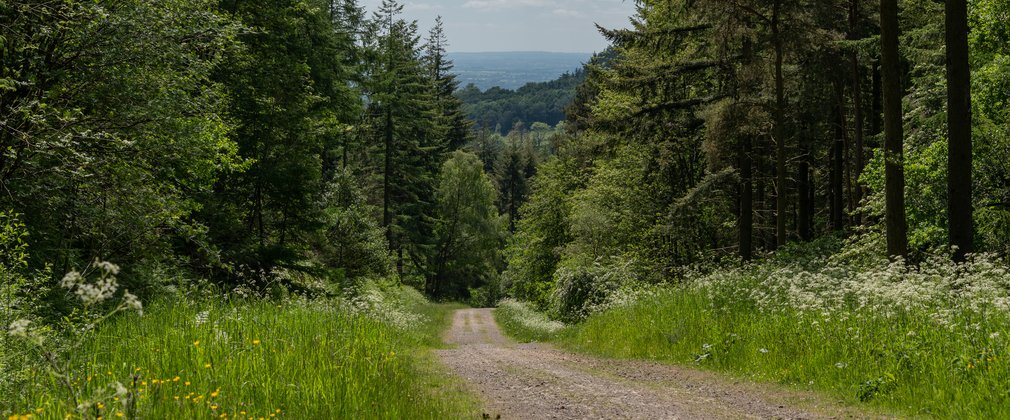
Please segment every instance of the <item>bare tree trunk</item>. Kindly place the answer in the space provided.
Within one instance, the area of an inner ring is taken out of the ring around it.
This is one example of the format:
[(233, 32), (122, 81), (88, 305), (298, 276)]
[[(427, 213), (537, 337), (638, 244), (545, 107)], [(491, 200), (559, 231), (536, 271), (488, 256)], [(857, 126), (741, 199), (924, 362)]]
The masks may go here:
[(903, 165), (903, 122), (901, 72), (899, 50), (899, 33), (898, 0), (881, 0), (880, 12), (881, 30), (881, 59), (883, 92), (885, 171), (886, 184), (885, 189), (886, 202), (885, 217), (887, 247), (889, 255), (893, 257), (906, 257), (908, 253), (904, 190), (905, 184)]
[(741, 260), (748, 261), (753, 258), (753, 164), (751, 156), (752, 146), (752, 137), (748, 134), (744, 134), (741, 138), (740, 167), (741, 165), (741, 179), (739, 229), (739, 249)]
[(948, 90), (947, 95), (948, 110), (947, 117), (949, 134), (948, 143), (948, 200), (949, 234), (950, 245), (957, 247), (954, 255), (956, 261), (964, 261), (966, 254), (974, 251), (974, 243), (972, 189), (972, 125), (971, 102), (967, 10), (967, 0), (947, 0), (945, 4), (946, 26), (946, 61)]
[(834, 116), (834, 139), (831, 150), (830, 184), (831, 196), (830, 217), (832, 229), (836, 231), (844, 230), (844, 173), (845, 161), (844, 157), (845, 131), (844, 94), (844, 85), (840, 78), (834, 84), (833, 112)]
[(774, 109), (774, 138), (776, 146), (776, 180), (775, 184), (776, 204), (776, 215), (775, 248), (785, 245), (787, 239), (786, 224), (787, 197), (788, 195), (786, 165), (785, 113), (786, 104), (783, 72), (784, 50), (784, 43), (779, 25), (781, 0), (776, 0), (774, 6), (771, 28), (775, 52), (775, 91), (776, 101)]
[(810, 241), (813, 236), (811, 223), (812, 215), (812, 203), (810, 191), (812, 187), (810, 176), (810, 159), (809, 144), (804, 144), (802, 148), (798, 173), (799, 207), (798, 205), (797, 226), (798, 233), (802, 241)]
[[(864, 138), (864, 117), (862, 91), (862, 72), (857, 52), (851, 51), (850, 55), (852, 78), (852, 92), (854, 108), (854, 143), (852, 152), (854, 177), (854, 194), (852, 198), (857, 206), (861, 203), (864, 193), (859, 179), (865, 167), (864, 158), (865, 143)], [(859, 0), (850, 0), (850, 6), (849, 21), (850, 25), (849, 32), (849, 38), (853, 40), (858, 39)], [(861, 218), (855, 214), (854, 224), (861, 224)]]

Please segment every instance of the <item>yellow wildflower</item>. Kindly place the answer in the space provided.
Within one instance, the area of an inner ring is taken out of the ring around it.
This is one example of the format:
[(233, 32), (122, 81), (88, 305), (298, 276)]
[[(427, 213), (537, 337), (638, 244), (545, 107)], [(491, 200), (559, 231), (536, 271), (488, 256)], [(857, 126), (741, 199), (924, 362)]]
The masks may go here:
[(198, 347), (200, 343), (200, 342), (201, 341), (197, 340), (193, 342), (193, 346), (196, 347)]
[(177, 382), (181, 379), (180, 378), (179, 376), (175, 376), (172, 380), (173, 382)]
[(218, 388), (209, 395), (212, 397), (217, 397), (219, 395), (220, 389)]
[(114, 414), (118, 417), (124, 417), (124, 414), (121, 412), (117, 412)]
[(211, 368), (211, 363), (205, 363), (204, 366), (204, 368)]
[(184, 385), (187, 386), (191, 385), (191, 382), (187, 381), (186, 382), (185, 380)]
[(253, 345), (258, 345), (262, 342), (258, 339), (254, 339), (252, 342)]

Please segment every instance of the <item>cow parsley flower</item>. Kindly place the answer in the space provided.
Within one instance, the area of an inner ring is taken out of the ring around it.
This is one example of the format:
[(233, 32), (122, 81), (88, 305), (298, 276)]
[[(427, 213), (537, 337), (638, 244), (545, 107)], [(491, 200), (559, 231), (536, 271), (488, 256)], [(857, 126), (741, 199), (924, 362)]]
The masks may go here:
[(19, 319), (14, 321), (9, 327), (8, 334), (12, 336), (27, 337), (28, 333), (28, 328), (31, 323), (31, 321), (23, 319)]
[(143, 313), (143, 306), (141, 302), (138, 297), (128, 292), (124, 293), (123, 299), (123, 303), (127, 309), (136, 311), (142, 315)]
[(75, 286), (83, 282), (84, 278), (79, 272), (75, 271), (71, 271), (66, 274), (61, 281), (60, 286), (66, 289), (71, 289)]

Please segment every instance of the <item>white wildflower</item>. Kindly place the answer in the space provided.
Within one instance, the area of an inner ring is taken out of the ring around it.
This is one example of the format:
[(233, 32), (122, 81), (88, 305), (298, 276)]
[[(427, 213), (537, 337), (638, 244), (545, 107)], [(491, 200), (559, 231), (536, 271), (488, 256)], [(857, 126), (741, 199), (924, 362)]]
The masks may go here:
[(768, 353), (769, 351), (769, 350), (765, 348), (763, 348), (759, 349), (759, 352), (762, 353)]
[(1000, 337), (1000, 333), (998, 332), (994, 332), (990, 334), (989, 337), (991, 340), (995, 340), (999, 338)]
[(120, 398), (125, 396), (128, 394), (128, 390), (119, 382), (115, 382), (112, 386), (115, 390), (115, 396)]
[(117, 265), (110, 262), (104, 261), (96, 260), (93, 266), (101, 270), (105, 273), (111, 275), (117, 275), (120, 271), (120, 267)]
[(118, 287), (118, 285), (113, 277), (107, 277), (99, 280), (93, 284), (82, 283), (77, 286), (76, 294), (84, 305), (92, 305), (103, 301), (112, 297)]
[(84, 280), (82, 276), (79, 272), (75, 271), (71, 271), (66, 274), (61, 281), (60, 286), (66, 289), (71, 289), (80, 283)]
[(138, 297), (126, 291), (123, 297), (123, 302), (126, 308), (132, 310), (136, 311), (142, 315), (143, 313), (143, 307), (141, 302)]
[(209, 315), (209, 311), (202, 311), (204, 312), (200, 312), (195, 316), (194, 321), (194, 325), (199, 326), (207, 322)]
[(847, 367), (847, 364), (842, 362), (839, 362), (835, 364), (835, 367), (839, 369), (843, 369), (843, 368)]
[(9, 327), (8, 334), (12, 336), (26, 337), (28, 334), (28, 328), (32, 322), (24, 319), (19, 319), (14, 321)]

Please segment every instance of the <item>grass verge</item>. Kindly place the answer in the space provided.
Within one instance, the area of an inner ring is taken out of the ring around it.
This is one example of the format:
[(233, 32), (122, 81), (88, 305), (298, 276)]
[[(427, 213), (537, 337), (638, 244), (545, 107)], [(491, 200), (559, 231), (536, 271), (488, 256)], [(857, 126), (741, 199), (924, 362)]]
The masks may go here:
[[(749, 380), (778, 383), (801, 389), (824, 392), (846, 402), (905, 415), (950, 418), (1010, 418), (1010, 394), (1004, 385), (1010, 381), (1010, 346), (1006, 331), (989, 333), (992, 328), (1005, 329), (1010, 320), (995, 314), (975, 318), (964, 311), (955, 324), (978, 327), (979, 334), (957, 334), (926, 312), (911, 311), (887, 318), (855, 312), (827, 317), (788, 311), (761, 313), (744, 303), (715, 305), (705, 292), (686, 288), (671, 288), (643, 297), (636, 302), (588, 317), (584, 322), (551, 333), (541, 332), (534, 336), (552, 341), (569, 350), (606, 357), (654, 360), (711, 369)], [(514, 317), (512, 310), (498, 311), (504, 326)], [(505, 328), (520, 339), (533, 336), (521, 329)]]
[[(474, 418), (480, 409), (474, 398), (440, 372), (429, 349), (437, 344), (453, 307), (413, 301), (408, 309), (420, 315), (408, 328), (394, 327), (366, 315), (340, 300), (287, 303), (190, 301), (179, 299), (150, 304), (144, 317), (124, 316), (115, 318), (78, 349), (70, 349), (69, 365), (87, 367), (73, 370), (67, 387), (60, 379), (39, 371), (30, 388), (13, 397), (12, 407), (0, 407), (8, 415), (48, 418), (80, 417), (109, 419), (121, 417), (166, 418), (431, 418)], [(115, 392), (119, 382), (128, 393)], [(73, 406), (83, 404), (87, 408), (75, 411)]]
[(566, 326), (558, 321), (549, 320), (547, 316), (535, 310), (527, 304), (511, 299), (505, 299), (500, 302), (498, 307), (494, 312), (495, 320), (508, 335), (521, 342), (547, 341), (557, 336)]

